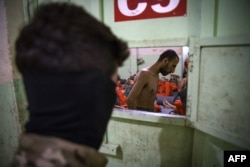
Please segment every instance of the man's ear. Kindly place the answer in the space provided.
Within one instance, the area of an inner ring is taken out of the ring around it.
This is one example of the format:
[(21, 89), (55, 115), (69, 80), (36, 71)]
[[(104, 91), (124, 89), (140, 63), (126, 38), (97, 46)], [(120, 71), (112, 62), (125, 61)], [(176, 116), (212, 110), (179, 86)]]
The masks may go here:
[(168, 58), (164, 58), (163, 60), (164, 64), (168, 64), (169, 63), (169, 59)]

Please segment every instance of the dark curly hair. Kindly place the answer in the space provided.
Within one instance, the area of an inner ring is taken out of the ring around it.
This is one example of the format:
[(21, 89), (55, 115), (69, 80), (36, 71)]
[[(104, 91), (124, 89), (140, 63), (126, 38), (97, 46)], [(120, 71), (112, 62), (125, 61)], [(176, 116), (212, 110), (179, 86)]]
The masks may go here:
[(89, 14), (81, 7), (67, 3), (48, 3), (40, 6), (36, 11), (33, 18), (30, 23), (23, 27), (16, 42), (16, 62), (18, 69), (22, 72), (25, 70), (42, 70), (71, 71), (79, 71), (92, 69), (101, 71), (109, 75), (115, 70), (116, 66), (121, 66), (129, 54), (127, 43), (116, 37), (107, 26), (102, 23)]

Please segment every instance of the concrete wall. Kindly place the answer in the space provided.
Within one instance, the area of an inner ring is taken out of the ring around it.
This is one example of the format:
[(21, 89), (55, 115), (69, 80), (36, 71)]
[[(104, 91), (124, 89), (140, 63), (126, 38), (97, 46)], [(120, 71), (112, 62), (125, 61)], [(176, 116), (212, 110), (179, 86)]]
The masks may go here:
[(186, 123), (185, 117), (179, 116), (173, 117), (155, 113), (148, 113), (137, 111), (118, 110), (114, 110), (112, 118), (109, 124), (105, 143), (109, 143), (118, 145), (117, 151), (114, 155), (106, 154), (109, 160), (108, 167), (142, 167), (165, 166), (186, 167), (191, 166), (192, 154), (193, 133), (193, 129), (187, 126)]
[(207, 134), (202, 132), (198, 130), (194, 130), (193, 141), (192, 158), (192, 162), (191, 166), (194, 167), (223, 167), (224, 165), (224, 150), (244, 150), (243, 148), (235, 146), (234, 144), (229, 143)]
[(21, 131), (18, 115), (18, 106), (16, 100), (16, 95), (14, 86), (16, 76), (15, 71), (13, 76), (15, 69), (12, 65), (12, 59), (14, 54), (13, 49), (14, 42), (16, 35), (18, 31), (18, 24), (19, 26), (22, 19), (22, 12), (23, 14), (22, 8), (15, 9), (11, 7), (11, 5), (18, 6), (22, 5), (22, 1), (6, 1), (0, 0), (0, 31), (1, 29), (0, 36), (0, 120), (1, 124), (0, 129), (0, 166), (4, 167), (8, 165), (17, 146), (18, 138)]
[[(17, 108), (18, 108), (19, 121), (21, 126), (21, 130), (24, 131), (24, 124), (27, 120), (28, 118), (27, 105), (26, 97), (22, 81), (22, 77), (17, 68), (15, 64), (15, 42), (18, 35), (19, 31), (25, 23), (24, 16), (24, 10), (22, 1), (14, 0), (8, 0), (10, 1), (5, 1), (6, 10), (7, 14), (7, 20), (8, 33), (7, 33), (10, 52), (9, 56), (11, 61), (12, 70), (13, 76), (13, 82), (15, 94)], [(21, 8), (13, 8), (13, 6), (18, 6)]]

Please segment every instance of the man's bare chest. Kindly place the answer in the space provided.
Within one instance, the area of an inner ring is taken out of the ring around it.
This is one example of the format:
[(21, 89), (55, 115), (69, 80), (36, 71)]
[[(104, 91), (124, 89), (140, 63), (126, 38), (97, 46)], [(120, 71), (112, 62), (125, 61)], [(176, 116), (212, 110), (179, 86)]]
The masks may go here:
[(158, 88), (158, 79), (152, 78), (151, 79), (150, 78), (144, 88), (145, 93), (146, 93), (151, 96), (155, 96), (157, 94)]

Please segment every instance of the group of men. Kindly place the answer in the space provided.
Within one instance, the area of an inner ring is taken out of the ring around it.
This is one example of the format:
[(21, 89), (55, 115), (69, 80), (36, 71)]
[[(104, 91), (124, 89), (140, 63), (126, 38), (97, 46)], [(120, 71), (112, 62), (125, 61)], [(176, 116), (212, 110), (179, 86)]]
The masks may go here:
[[(128, 96), (127, 101), (128, 109), (147, 111), (155, 112), (155, 102), (157, 98), (158, 88), (159, 79), (159, 75), (160, 73), (164, 76), (165, 76), (171, 73), (174, 73), (176, 67), (179, 61), (179, 57), (175, 51), (170, 49), (165, 51), (159, 56), (159, 57), (157, 61), (152, 65), (143, 69), (137, 73), (134, 83), (134, 85)], [(166, 100), (163, 104), (169, 104), (164, 106), (171, 106)], [(182, 114), (184, 113), (183, 111)]]

